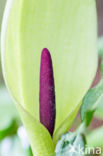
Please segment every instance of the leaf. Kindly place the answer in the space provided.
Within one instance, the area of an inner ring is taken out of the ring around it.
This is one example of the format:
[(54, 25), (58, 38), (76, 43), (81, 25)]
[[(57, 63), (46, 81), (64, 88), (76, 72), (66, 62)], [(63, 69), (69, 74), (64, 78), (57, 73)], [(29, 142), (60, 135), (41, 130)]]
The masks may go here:
[(102, 107), (103, 109), (103, 79), (102, 79), (97, 86), (89, 90), (85, 97), (84, 97), (82, 106), (81, 107), (81, 118), (83, 122), (85, 120), (87, 125), (89, 125), (90, 122), (92, 118), (94, 113), (96, 110), (97, 109)]
[(32, 150), (31, 147), (29, 147), (28, 152), (28, 156), (33, 156)]
[(8, 125), (9, 126), (4, 129), (0, 130), (0, 141), (9, 136), (11, 136), (17, 133), (18, 125), (17, 121), (16, 120), (12, 120), (10, 124)]
[[(60, 141), (58, 143), (56, 147), (56, 151), (54, 152), (56, 152), (56, 156), (70, 156), (68, 155), (72, 156), (76, 156), (80, 155), (83, 156), (84, 154), (85, 146), (85, 142), (84, 137), (80, 134), (76, 135), (73, 133), (70, 132), (62, 136)], [(82, 149), (81, 151), (79, 150)]]

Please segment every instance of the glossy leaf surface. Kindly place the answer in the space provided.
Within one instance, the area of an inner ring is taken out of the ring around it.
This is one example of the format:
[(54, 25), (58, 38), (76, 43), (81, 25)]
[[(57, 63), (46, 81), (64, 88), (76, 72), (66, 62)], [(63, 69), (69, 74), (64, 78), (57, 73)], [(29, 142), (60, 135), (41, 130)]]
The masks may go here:
[(85, 97), (84, 96), (83, 103), (81, 109), (81, 120), (86, 122), (87, 127), (88, 126), (92, 118), (94, 113), (96, 110), (97, 109), (103, 109), (103, 80), (102, 78), (98, 85), (93, 88), (89, 90)]

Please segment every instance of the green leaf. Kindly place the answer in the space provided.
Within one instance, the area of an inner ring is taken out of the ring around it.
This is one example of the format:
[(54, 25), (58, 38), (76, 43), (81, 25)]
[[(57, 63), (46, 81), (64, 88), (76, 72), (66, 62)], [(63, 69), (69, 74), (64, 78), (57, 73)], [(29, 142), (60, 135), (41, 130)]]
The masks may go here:
[(0, 130), (0, 140), (3, 140), (5, 137), (10, 136), (11, 136), (17, 133), (18, 125), (18, 124), (16, 120), (12, 120), (14, 121), (11, 121), (10, 125), (4, 129)]
[[(76, 156), (80, 155), (83, 156), (84, 154), (85, 146), (85, 142), (84, 137), (80, 134), (76, 135), (73, 133), (70, 132), (66, 134), (61, 137), (61, 139), (57, 144), (56, 149), (55, 153), (56, 151), (56, 156), (70, 156), (68, 155), (72, 156)], [(82, 149), (82, 151), (78, 150), (81, 149)]]
[(28, 156), (33, 156), (32, 150), (31, 147), (29, 147), (28, 152)]
[(102, 79), (97, 86), (89, 90), (85, 97), (84, 97), (82, 106), (81, 107), (81, 120), (84, 121), (84, 120), (86, 121), (86, 125), (88, 126), (92, 118), (94, 113), (96, 110), (97, 109), (102, 107), (103, 109), (103, 79)]

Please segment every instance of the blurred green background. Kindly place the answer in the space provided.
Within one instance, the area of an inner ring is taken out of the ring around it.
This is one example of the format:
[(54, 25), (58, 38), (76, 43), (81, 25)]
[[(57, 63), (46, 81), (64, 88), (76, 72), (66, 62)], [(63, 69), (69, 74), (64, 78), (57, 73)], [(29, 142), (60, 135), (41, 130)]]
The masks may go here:
[[(0, 156), (32, 156), (32, 153), (28, 140), (25, 130), (23, 127), (19, 117), (19, 115), (14, 104), (13, 105), (13, 101), (10, 96), (5, 86), (3, 79), (1, 67), (1, 60), (0, 63)], [(103, 150), (103, 127), (103, 110), (98, 110), (96, 114), (96, 116), (93, 121), (92, 125), (93, 126), (89, 129), (93, 131), (93, 133), (90, 131), (87, 135), (87, 139), (89, 144), (92, 145), (97, 146), (97, 145), (102, 147)], [(103, 0), (97, 0), (98, 20), (98, 35), (99, 37), (103, 35)], [(5, 5), (6, 0), (0, 0), (0, 31), (1, 29), (1, 24), (2, 20), (3, 12)], [(74, 123), (74, 129), (76, 125), (77, 127), (77, 122), (79, 125), (80, 121), (80, 118), (78, 117)], [(98, 80), (100, 77), (99, 69), (98, 68), (98, 73), (96, 78), (94, 84), (98, 82)], [(96, 128), (96, 130), (93, 129)], [(99, 139), (99, 140), (97, 139), (98, 137)], [(95, 145), (93, 144), (96, 143)], [(0, 33), (1, 35), (1, 31)]]

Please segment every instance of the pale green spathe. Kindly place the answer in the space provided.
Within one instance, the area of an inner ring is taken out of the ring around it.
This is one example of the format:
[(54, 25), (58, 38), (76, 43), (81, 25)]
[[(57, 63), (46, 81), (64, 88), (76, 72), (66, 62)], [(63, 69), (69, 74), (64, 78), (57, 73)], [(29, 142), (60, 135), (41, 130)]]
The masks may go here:
[[(89, 88), (91, 84), (95, 74), (97, 65), (97, 52), (96, 43), (97, 38), (96, 15), (96, 9), (94, 0), (32, 0), (13, 0), (11, 9), (9, 17), (7, 21), (7, 27), (4, 23), (5, 30), (2, 31), (6, 31), (5, 35), (2, 35), (2, 49), (3, 57), (2, 55), (3, 68), (6, 81), (10, 91), (15, 99), (22, 107), (25, 110), (35, 118), (34, 122), (39, 119), (39, 82), (40, 62), (40, 58), (41, 52), (43, 48), (48, 48), (51, 54), (53, 61), (54, 72), (56, 93), (56, 122), (54, 138), (63, 133), (70, 127), (71, 123), (69, 120), (73, 120), (80, 105), (81, 100)], [(21, 115), (26, 127), (28, 124), (28, 120), (24, 118), (20, 110)], [(28, 133), (31, 137), (32, 130), (27, 129)], [(33, 146), (34, 140), (30, 137), (30, 140)], [(32, 135), (40, 136), (36, 132)], [(42, 152), (41, 156), (46, 154)], [(37, 126), (36, 122), (33, 126)], [(64, 127), (62, 129), (62, 122)], [(32, 146), (35, 150), (37, 148)], [(59, 130), (59, 125), (60, 127), (60, 133)], [(69, 115), (73, 117), (68, 117)], [(37, 127), (41, 126), (38, 122), (39, 126)], [(4, 18), (5, 21), (5, 15)]]

